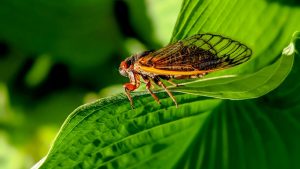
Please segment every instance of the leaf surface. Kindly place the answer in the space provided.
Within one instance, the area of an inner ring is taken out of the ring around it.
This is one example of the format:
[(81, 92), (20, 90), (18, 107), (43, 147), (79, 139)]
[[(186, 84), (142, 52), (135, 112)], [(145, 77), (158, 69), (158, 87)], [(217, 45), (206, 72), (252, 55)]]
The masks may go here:
[[(300, 149), (298, 145), (300, 140), (300, 126), (299, 103), (300, 99), (299, 70), (299, 58), (296, 57), (293, 69), (289, 75), (293, 62), (293, 57), (300, 48), (299, 43), (299, 33), (294, 34), (292, 42), (288, 45), (294, 31), (299, 30), (300, 26), (298, 20), (300, 14), (299, 3), (292, 1), (280, 1), (242, 0), (238, 1), (222, 0), (211, 1), (207, 0), (184, 0), (171, 41), (175, 41), (200, 32), (214, 32), (228, 36), (247, 44), (255, 52), (250, 62), (228, 71), (218, 72), (199, 81), (185, 82), (185, 86), (174, 89), (180, 91), (194, 94), (174, 93), (179, 105), (177, 109), (171, 100), (164, 92), (157, 92), (158, 96), (161, 100), (161, 105), (157, 104), (147, 93), (136, 93), (133, 97), (136, 109), (132, 110), (125, 95), (112, 96), (78, 108), (66, 120), (46, 158), (40, 164), (40, 168), (165, 168), (204, 168), (208, 169), (219, 168), (268, 168), (272, 169), (299, 168), (300, 164), (298, 160)], [(203, 97), (208, 96), (219, 98), (243, 99), (263, 96), (257, 99), (237, 101)], [(278, 57), (285, 47), (289, 47)]]

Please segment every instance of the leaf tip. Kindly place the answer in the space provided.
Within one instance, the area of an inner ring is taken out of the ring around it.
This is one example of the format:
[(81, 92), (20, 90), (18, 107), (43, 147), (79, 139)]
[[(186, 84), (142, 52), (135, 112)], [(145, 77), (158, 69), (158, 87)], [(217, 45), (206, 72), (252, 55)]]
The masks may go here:
[(285, 48), (283, 50), (282, 54), (289, 56), (294, 54), (295, 52), (295, 45), (293, 42), (291, 43)]

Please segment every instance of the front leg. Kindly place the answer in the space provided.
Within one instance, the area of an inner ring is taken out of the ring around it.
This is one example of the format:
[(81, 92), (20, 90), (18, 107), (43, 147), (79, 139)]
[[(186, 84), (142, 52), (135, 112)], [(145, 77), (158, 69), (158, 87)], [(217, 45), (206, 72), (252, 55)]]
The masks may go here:
[(134, 109), (132, 97), (131, 98), (130, 92), (135, 90), (137, 87), (136, 85), (129, 83), (125, 83), (123, 86), (125, 90), (125, 94), (126, 94), (130, 102), (132, 109)]

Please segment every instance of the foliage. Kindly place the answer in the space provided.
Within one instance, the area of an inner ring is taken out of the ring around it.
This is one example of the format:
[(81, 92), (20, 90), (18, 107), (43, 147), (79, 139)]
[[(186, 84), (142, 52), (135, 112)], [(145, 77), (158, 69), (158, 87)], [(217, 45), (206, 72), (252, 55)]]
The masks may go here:
[[(300, 27), (296, 19), (300, 17), (300, 9), (292, 7), (290, 3), (255, 0), (251, 1), (210, 1), (184, 0), (171, 41), (175, 41), (200, 32), (214, 32), (231, 37), (247, 44), (254, 52), (253, 59), (248, 63), (231, 70), (216, 73), (202, 80), (187, 82), (185, 86), (174, 89), (180, 107), (175, 107), (170, 98), (163, 92), (157, 92), (163, 104), (159, 105), (146, 93), (136, 93), (134, 97), (136, 109), (132, 110), (125, 96), (119, 95), (101, 99), (93, 103), (81, 106), (72, 113), (65, 122), (47, 156), (38, 164), (43, 168), (71, 167), (80, 168), (273, 168), (296, 168), (300, 165), (297, 159), (300, 151), (297, 145), (300, 139), (299, 134), (299, 107), (297, 103), (299, 99), (299, 86), (296, 82), (299, 66), (298, 57), (292, 71), (285, 82), (278, 88), (272, 92), (257, 99), (238, 101), (216, 99), (204, 97), (199, 95), (231, 99), (242, 99), (259, 97), (269, 92), (280, 85), (291, 70), (296, 50), (300, 50), (299, 41), (299, 33), (291, 34)], [(277, 57), (282, 50), (282, 57)], [(194, 93), (192, 94), (183, 94), (179, 92)]]
[[(44, 155), (59, 126), (70, 112), (78, 105), (103, 97), (107, 97), (81, 106), (71, 113), (62, 126), (47, 155), (33, 168), (199, 168), (299, 168), (300, 117), (299, 112), (300, 91), (298, 83), (299, 79), (299, 69), (300, 33), (293, 33), (299, 29), (300, 5), (296, 0), (187, 0), (179, 1), (141, 0), (61, 1), (45, 1), (31, 0), (24, 2), (20, 0), (1, 0), (0, 5), (0, 92), (0, 168), (27, 168)], [(132, 110), (128, 100), (124, 94), (117, 94), (123, 91), (121, 83), (129, 80), (118, 75), (117, 67), (121, 60), (131, 54), (144, 48), (155, 49), (195, 34), (205, 32), (216, 33), (244, 43), (254, 51), (250, 61), (234, 68), (209, 74), (202, 79), (177, 81), (185, 85), (177, 88), (171, 88), (179, 104), (178, 109), (165, 92), (159, 89), (155, 90), (161, 101), (161, 105), (157, 104), (147, 92), (135, 92), (133, 96), (136, 109)]]

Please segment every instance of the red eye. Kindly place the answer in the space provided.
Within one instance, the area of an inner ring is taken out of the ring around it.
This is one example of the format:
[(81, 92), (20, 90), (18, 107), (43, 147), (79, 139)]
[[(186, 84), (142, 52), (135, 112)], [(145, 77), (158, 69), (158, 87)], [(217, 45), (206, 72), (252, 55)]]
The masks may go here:
[(129, 68), (128, 67), (127, 63), (124, 61), (122, 61), (120, 65), (120, 68), (125, 69)]

